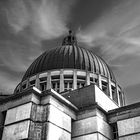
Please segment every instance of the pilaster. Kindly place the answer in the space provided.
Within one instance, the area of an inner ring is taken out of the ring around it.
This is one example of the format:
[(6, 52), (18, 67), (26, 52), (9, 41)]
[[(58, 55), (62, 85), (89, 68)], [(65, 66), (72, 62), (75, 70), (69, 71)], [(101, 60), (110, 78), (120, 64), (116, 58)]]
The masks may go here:
[(99, 88), (102, 89), (102, 87), (101, 76), (102, 75), (98, 74), (98, 80)]
[(64, 80), (63, 69), (61, 69), (60, 72), (60, 92), (64, 91)]
[(87, 70), (86, 75), (86, 85), (90, 85), (90, 74)]
[(73, 89), (77, 89), (77, 70), (74, 70), (73, 73)]
[(40, 89), (40, 85), (39, 74), (36, 75), (35, 87), (39, 89)]
[(51, 89), (51, 74), (52, 73), (48, 72), (47, 79), (47, 89)]

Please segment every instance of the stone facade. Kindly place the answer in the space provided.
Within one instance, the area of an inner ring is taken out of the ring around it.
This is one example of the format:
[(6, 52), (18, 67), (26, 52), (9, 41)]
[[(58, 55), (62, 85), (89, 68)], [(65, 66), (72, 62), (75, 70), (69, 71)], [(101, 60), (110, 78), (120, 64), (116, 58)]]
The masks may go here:
[(33, 87), (19, 94), (14, 94), (4, 99), (0, 100), (0, 136), (2, 140), (59, 140), (114, 140), (112, 139), (121, 140), (140, 140), (140, 103), (132, 105), (122, 107), (118, 107), (118, 105), (101, 91), (96, 85), (91, 85), (86, 87), (72, 91), (66, 92), (61, 95), (51, 89), (43, 92), (39, 91), (37, 88)]
[[(1, 116), (3, 116), (3, 117), (0, 118), (1, 122), (1, 129), (3, 132), (3, 134), (1, 134), (1, 139), (4, 140), (28, 139), (37, 140), (50, 140), (54, 139), (69, 140), (71, 139), (71, 120), (76, 118), (75, 111), (75, 110), (79, 110), (76, 107), (55, 92), (53, 90), (47, 91), (41, 94), (34, 90), (34, 88), (27, 91), (21, 95), (14, 95), (10, 98), (6, 98), (5, 101), (3, 99), (0, 106)], [(5, 118), (5, 122), (3, 118), (4, 118), (4, 117), (2, 113), (7, 111)], [(18, 99), (19, 97), (20, 96), (21, 104)]]

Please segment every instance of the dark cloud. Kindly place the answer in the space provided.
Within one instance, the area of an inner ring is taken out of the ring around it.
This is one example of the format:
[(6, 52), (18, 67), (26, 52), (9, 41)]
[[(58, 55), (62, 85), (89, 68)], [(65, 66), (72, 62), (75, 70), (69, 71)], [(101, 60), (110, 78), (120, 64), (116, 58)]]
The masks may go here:
[(31, 31), (34, 36), (42, 40), (43, 39), (53, 39), (58, 37), (62, 35), (67, 31), (67, 27), (66, 24), (67, 22), (70, 18), (69, 14), (70, 8), (75, 2), (74, 0), (69, 1), (67, 0), (39, 0), (41, 1), (31, 0), (27, 1), (21, 0), (15, 0), (14, 2), (11, 0), (9, 0), (9, 2), (6, 9), (5, 7), (8, 23), (15, 33), (17, 33), (23, 31), (28, 27)]
[(43, 51), (49, 49), (50, 45), (42, 40), (46, 39), (47, 40), (56, 38), (64, 34), (67, 30), (66, 22), (70, 19), (68, 15), (69, 15), (70, 7), (76, 2), (65, 0), (67, 1), (61, 0), (43, 0), (39, 1), (33, 0), (26, 1), (22, 0), (15, 0), (14, 2), (11, 0), (1, 0), (0, 3), (0, 89), (5, 92), (12, 93), (12, 90), (16, 87), (17, 83), (22, 79), (23, 74), (36, 57), (40, 55)]
[(72, 15), (73, 19), (74, 22), (72, 23), (71, 21), (72, 27), (78, 28), (79, 27), (82, 29), (88, 26), (91, 22), (96, 21), (99, 17), (103, 15), (106, 10), (109, 9), (117, 3), (121, 2), (120, 1), (120, 0), (92, 0), (79, 0), (77, 3), (77, 7), (73, 9), (73, 13), (75, 14)]
[(134, 103), (139, 102), (140, 96), (139, 92), (140, 90), (140, 84), (136, 84), (136, 85), (126, 87), (124, 90), (125, 90), (126, 103), (129, 104), (130, 104)]

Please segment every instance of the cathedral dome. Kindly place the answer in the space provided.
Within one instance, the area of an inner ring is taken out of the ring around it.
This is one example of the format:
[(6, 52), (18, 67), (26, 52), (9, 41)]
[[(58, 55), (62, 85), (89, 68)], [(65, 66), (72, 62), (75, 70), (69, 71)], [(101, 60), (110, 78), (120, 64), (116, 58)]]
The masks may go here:
[(123, 102), (118, 100), (118, 96), (122, 97), (122, 91), (120, 87), (116, 81), (114, 74), (104, 60), (90, 51), (81, 47), (77, 45), (76, 37), (72, 35), (71, 31), (69, 31), (69, 35), (65, 37), (62, 43), (62, 46), (58, 47), (55, 48), (45, 52), (36, 59), (30, 66), (25, 73), (21, 81), (15, 90), (15, 93), (19, 93), (33, 86), (34, 86), (43, 91), (53, 88), (52, 89), (61, 94), (66, 91), (78, 89), (87, 86), (91, 84), (96, 84), (103, 92), (117, 103), (119, 103), (119, 104)]
[(28, 69), (23, 77), (22, 81), (23, 81), (32, 76), (49, 70), (62, 69), (76, 69), (88, 71), (94, 73), (99, 74), (108, 78), (109, 76), (111, 79), (111, 80), (115, 81), (115, 77), (111, 70), (105, 62), (101, 58), (89, 51), (76, 45), (65, 45), (65, 44), (60, 47), (58, 47), (49, 51), (47, 51), (38, 57), (31, 65)]

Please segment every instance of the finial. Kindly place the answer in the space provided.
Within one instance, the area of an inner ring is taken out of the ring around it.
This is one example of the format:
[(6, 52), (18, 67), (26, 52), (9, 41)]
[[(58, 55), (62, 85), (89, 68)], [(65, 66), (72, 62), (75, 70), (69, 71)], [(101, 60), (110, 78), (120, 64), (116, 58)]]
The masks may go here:
[(69, 35), (65, 37), (62, 43), (62, 45), (73, 45), (77, 44), (77, 41), (75, 36), (73, 35), (72, 34), (72, 30), (69, 30)]
[(69, 35), (73, 34), (72, 33), (72, 30), (69, 30)]

